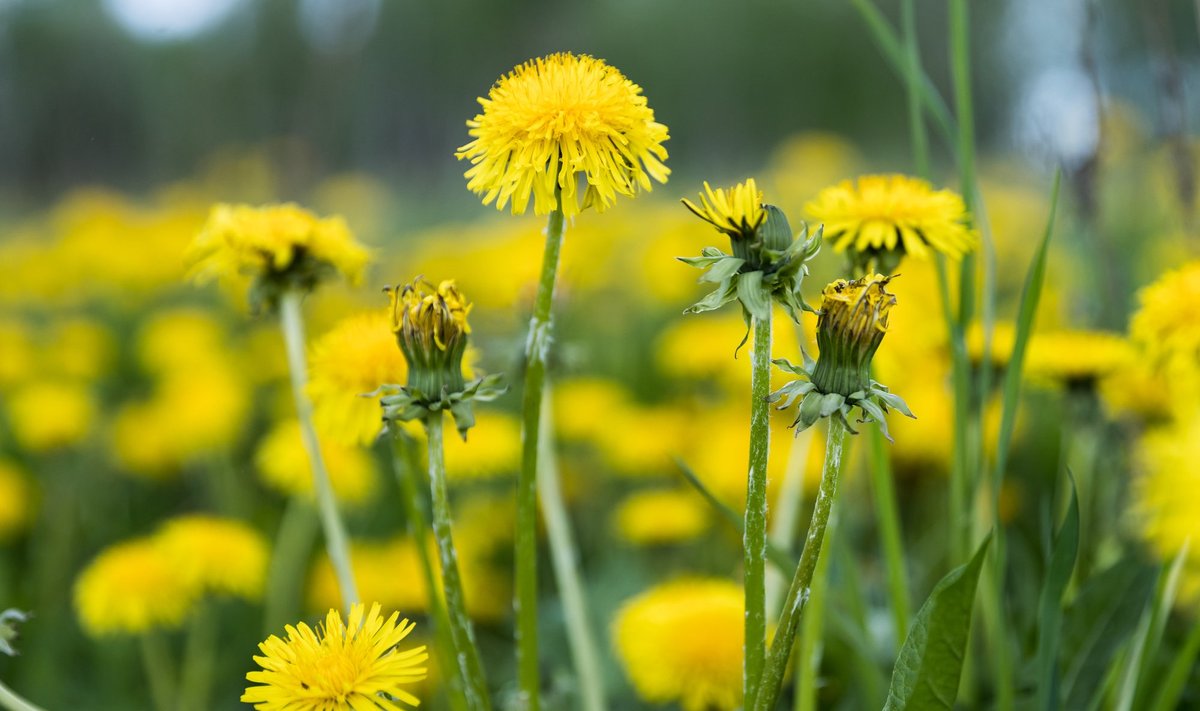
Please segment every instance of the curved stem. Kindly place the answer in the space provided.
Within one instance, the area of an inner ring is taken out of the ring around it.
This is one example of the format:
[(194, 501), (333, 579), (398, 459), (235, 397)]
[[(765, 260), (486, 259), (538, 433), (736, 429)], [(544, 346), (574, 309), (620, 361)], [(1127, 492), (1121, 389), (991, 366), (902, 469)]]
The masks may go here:
[(347, 538), (327, 472), (312, 418), (312, 406), (306, 391), (307, 383), (307, 366), (304, 349), (305, 343), (301, 306), (302, 293), (293, 289), (284, 293), (279, 304), (281, 326), (284, 336), (294, 398), (304, 444), (309, 459), (314, 481), (314, 491), (326, 540), (326, 547), (338, 580), (345, 613), (359, 600), (350, 560)]
[(752, 367), (750, 437), (746, 503), (743, 534), (745, 618), (743, 682), (746, 708), (752, 708), (764, 664), (766, 631), (765, 598), (766, 525), (767, 505), (767, 465), (769, 446), (771, 320), (769, 311), (765, 319), (753, 318), (754, 333), (751, 360)]
[(473, 711), (486, 711), (491, 708), (482, 663), (475, 642), (471, 621), (467, 615), (456, 553), (451, 534), (451, 518), (444, 460), (443, 427), (443, 412), (431, 413), (425, 420), (428, 436), (428, 453), (432, 508), (432, 524), (442, 570), (443, 590), (458, 669), (466, 684), (467, 707)]
[(0, 706), (9, 711), (42, 711), (44, 710), (26, 700), (0, 681)]
[(783, 678), (802, 614), (811, 594), (811, 587), (837, 491), (838, 482), (843, 465), (843, 446), (846, 433), (845, 425), (838, 417), (830, 417), (828, 429), (823, 473), (805, 543), (764, 668), (753, 708), (757, 711), (771, 711), (775, 708)]
[[(549, 215), (542, 269), (526, 344), (526, 362), (522, 406), (523, 415), (522, 462), (517, 488), (517, 512), (515, 542), (515, 597), (517, 657), (519, 692), (516, 707), (524, 711), (538, 711), (540, 687), (537, 630), (537, 480), (540, 415), (545, 378), (547, 354), (551, 343), (551, 318), (553, 295), (564, 230), (564, 214), (559, 206)], [(557, 190), (556, 199), (561, 205), (561, 191)]]

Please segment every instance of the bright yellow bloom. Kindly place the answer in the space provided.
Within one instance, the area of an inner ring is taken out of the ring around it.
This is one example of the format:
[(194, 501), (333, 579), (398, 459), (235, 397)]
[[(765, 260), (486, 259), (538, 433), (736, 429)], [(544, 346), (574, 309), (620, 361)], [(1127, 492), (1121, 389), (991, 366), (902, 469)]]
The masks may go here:
[(1025, 371), (1032, 380), (1050, 381), (1073, 386), (1093, 386), (1098, 381), (1126, 367), (1135, 359), (1136, 355), (1130, 343), (1122, 335), (1100, 331), (1055, 331), (1044, 333), (1034, 333), (1028, 344)]
[[(287, 495), (313, 497), (313, 481), (307, 452), (304, 446), (299, 421), (293, 419), (277, 424), (260, 442), (255, 455), (255, 463), (263, 481), (273, 488)], [(336, 498), (343, 504), (361, 504), (374, 492), (376, 480), (373, 462), (367, 452), (356, 447), (343, 445), (321, 439), (321, 450)]]
[(310, 352), (311, 375), (308, 390), (313, 402), (315, 423), (322, 434), (343, 445), (361, 444), (367, 445), (374, 441), (382, 429), (382, 415), (378, 397), (364, 397), (384, 384), (404, 383), (407, 376), (406, 361), (396, 342), (387, 311), (377, 310), (347, 317), (315, 342)]
[(258, 711), (371, 711), (377, 709), (395, 711), (420, 705), (419, 699), (403, 688), (426, 679), (428, 654), (424, 645), (404, 650), (396, 647), (416, 626), (394, 612), (385, 619), (377, 602), (368, 610), (360, 603), (352, 605), (347, 624), (336, 609), (330, 609), (323, 625), (315, 630), (302, 622), (296, 626), (286, 625), (287, 640), (272, 635), (258, 646), (264, 655), (253, 657), (262, 670), (247, 673), (246, 680), (260, 685), (248, 686), (240, 701), (254, 705)]
[(190, 266), (189, 274), (198, 281), (235, 280), (240, 276), (278, 277), (292, 270), (304, 270), (315, 278), (318, 270), (331, 268), (353, 282), (359, 281), (369, 258), (368, 251), (355, 240), (341, 216), (320, 218), (297, 205), (290, 204), (260, 206), (219, 204), (213, 207), (206, 223), (187, 251), (186, 260)]
[(744, 605), (742, 587), (725, 580), (681, 580), (656, 587), (627, 602), (618, 613), (613, 623), (613, 638), (618, 656), (639, 697), (652, 704), (678, 703), (686, 711), (732, 711), (740, 705), (742, 691), (743, 623)]
[(89, 434), (96, 417), (96, 407), (92, 396), (86, 387), (76, 382), (61, 380), (42, 380), (28, 383), (15, 391), (7, 403), (12, 435), (19, 445), (33, 451), (41, 451), (78, 444)]
[(606, 418), (628, 406), (630, 394), (616, 381), (597, 378), (578, 377), (555, 382), (553, 386), (555, 429), (555, 435), (564, 440), (594, 440), (605, 427)]
[(1200, 602), (1200, 499), (1193, 494), (1200, 489), (1200, 422), (1199, 412), (1194, 412), (1177, 423), (1151, 431), (1144, 438), (1139, 447), (1139, 458), (1143, 471), (1133, 487), (1134, 508), (1141, 530), (1141, 535), (1160, 560), (1171, 561), (1182, 549), (1185, 544), (1189, 545), (1179, 589), (1179, 603), (1196, 609)]
[[(428, 608), (428, 595), (417, 546), (413, 539), (406, 536), (380, 542), (352, 541), (350, 547), (350, 558), (360, 597), (377, 601), (385, 607), (407, 613), (425, 613)], [(336, 574), (327, 555), (321, 554), (310, 571), (308, 582), (308, 599), (310, 608), (318, 610), (341, 606), (341, 592)], [(426, 547), (436, 573), (438, 567), (436, 550), (430, 545)]]
[(1130, 328), (1132, 338), (1158, 364), (1185, 364), (1193, 369), (1200, 358), (1200, 310), (1196, 306), (1200, 301), (1200, 259), (1186, 264), (1161, 276), (1157, 281), (1142, 289), (1138, 294), (1139, 308), (1131, 319)]
[(968, 225), (969, 219), (962, 197), (948, 190), (934, 190), (926, 181), (902, 175), (868, 175), (853, 181), (847, 180), (824, 190), (805, 209), (812, 221), (824, 224), (824, 234), (838, 252), (848, 249), (859, 252), (897, 251), (921, 258), (928, 258), (930, 249), (956, 259), (974, 249), (978, 237)]
[(153, 373), (163, 373), (191, 367), (200, 362), (205, 363), (210, 362), (224, 353), (226, 336), (224, 327), (217, 320), (211, 312), (195, 308), (174, 308), (154, 313), (139, 329), (136, 342), (136, 348), (141, 364)]
[[(668, 157), (662, 143), (669, 139), (667, 127), (654, 121), (654, 115), (639, 87), (602, 60), (583, 55), (560, 53), (526, 62), (495, 82), (486, 98), (478, 99), (483, 111), (467, 123), (472, 141), (460, 148), (455, 157), (470, 160), (472, 165), (465, 174), (470, 191), (483, 195), (484, 205), (494, 202), (501, 211), (511, 201), (513, 214), (523, 214), (532, 195), (535, 214), (544, 215), (559, 207), (569, 217), (592, 205), (600, 212), (610, 206), (618, 195), (632, 197), (638, 189), (652, 190), (652, 179), (664, 184), (670, 171), (662, 162)], [(587, 183), (581, 206), (577, 191), (580, 174)]]
[(701, 195), (702, 206), (698, 206), (689, 200), (683, 198), (682, 202), (686, 208), (734, 240), (753, 239), (757, 230), (766, 219), (766, 212), (763, 207), (762, 192), (757, 188), (756, 181), (752, 178), (729, 189), (712, 189), (708, 182), (704, 182), (704, 191)]
[(707, 504), (694, 491), (665, 489), (636, 492), (628, 496), (619, 504), (612, 517), (614, 529), (622, 539), (635, 545), (658, 545), (684, 542), (698, 538), (708, 527), (710, 519)]
[(116, 544), (102, 551), (81, 573), (75, 584), (75, 607), (84, 631), (94, 637), (123, 633), (136, 634), (162, 627), (172, 628), (180, 625), (193, 608), (198, 590), (179, 573), (177, 563), (152, 538), (142, 538)]
[(448, 477), (452, 481), (495, 478), (514, 474), (519, 467), (521, 450), (521, 427), (517, 419), (506, 413), (489, 410), (476, 411), (476, 423), (465, 441), (457, 437), (450, 437), (445, 439), (445, 463)]
[(24, 530), (33, 519), (35, 512), (35, 493), (33, 484), (27, 475), (15, 463), (5, 459), (0, 459), (0, 543), (9, 540)]
[(176, 517), (165, 523), (154, 538), (175, 565), (176, 573), (200, 592), (232, 595), (252, 600), (261, 598), (264, 588), (269, 555), (266, 541), (258, 531), (241, 522), (209, 515), (193, 514)]

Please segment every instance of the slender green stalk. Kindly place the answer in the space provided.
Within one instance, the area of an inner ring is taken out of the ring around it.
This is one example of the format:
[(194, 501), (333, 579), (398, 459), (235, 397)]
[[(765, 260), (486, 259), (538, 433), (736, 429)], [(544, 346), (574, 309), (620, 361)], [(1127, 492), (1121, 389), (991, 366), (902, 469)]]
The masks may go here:
[(175, 672), (165, 640), (160, 633), (153, 631), (142, 632), (139, 638), (142, 660), (153, 704), (156, 711), (175, 711), (175, 701), (177, 697)]
[(928, 143), (921, 103), (921, 78), (923, 74), (921, 67), (916, 29), (914, 0), (902, 0), (901, 6), (904, 49), (907, 103), (911, 143), (916, 174), (923, 178), (928, 178), (930, 173)]
[(309, 459), (314, 481), (314, 491), (326, 540), (326, 548), (337, 577), (345, 612), (359, 600), (350, 560), (346, 532), (338, 510), (313, 422), (311, 402), (307, 394), (307, 368), (303, 320), (301, 310), (302, 293), (293, 289), (284, 293), (279, 304), (281, 326), (285, 341), (294, 399), (304, 444)]
[(769, 312), (766, 319), (753, 318), (753, 326), (750, 439), (747, 492), (743, 531), (745, 616), (743, 685), (747, 707), (752, 709), (764, 663), (766, 632), (765, 597), (765, 579), (767, 507), (767, 466), (769, 446), (771, 320)]
[(754, 711), (773, 711), (780, 693), (783, 678), (803, 611), (810, 598), (813, 578), (831, 513), (843, 464), (843, 448), (846, 432), (845, 425), (836, 417), (829, 417), (823, 473), (805, 543), (766, 662), (753, 707)]
[(869, 465), (877, 523), (886, 565), (888, 586), (897, 646), (901, 644), (907, 633), (910, 614), (910, 605), (907, 581), (908, 577), (892, 471), (885, 446), (882, 432), (877, 428), (872, 428), (870, 435), (870, 460)]
[(1170, 711), (1178, 708), (1179, 701), (1188, 679), (1192, 672), (1200, 651), (1200, 621), (1193, 621), (1192, 626), (1182, 647), (1176, 655), (1169, 668), (1166, 676), (1159, 686), (1159, 690), (1152, 707), (1152, 711)]
[[(771, 558), (771, 550), (775, 549), (791, 553), (796, 536), (800, 509), (804, 496), (804, 477), (814, 432), (812, 427), (792, 438), (783, 480), (769, 523), (768, 538), (768, 563)], [(769, 615), (778, 615), (788, 582), (786, 576), (795, 566), (791, 565), (781, 568), (773, 566), (767, 570), (766, 608)]]
[(318, 519), (311, 502), (301, 496), (292, 496), (285, 509), (277, 531), (266, 584), (266, 594), (264, 606), (264, 634), (276, 634), (287, 624), (295, 619), (299, 606), (299, 593), (302, 588), (304, 571), (317, 533)]
[(470, 711), (485, 711), (491, 708), (482, 663), (475, 642), (472, 625), (466, 611), (464, 595), (451, 530), (451, 516), (444, 460), (443, 413), (439, 411), (426, 418), (432, 509), (432, 524), (442, 570), (443, 590), (458, 669), (466, 683), (465, 690)]
[[(818, 674), (823, 654), (824, 623), (825, 619), (824, 611), (828, 595), (828, 571), (833, 555), (827, 554), (817, 560), (807, 613), (801, 621), (797, 647), (795, 706), (796, 711), (817, 711)], [(831, 548), (837, 531), (836, 514), (831, 514), (830, 521), (825, 533), (823, 546), (826, 550)]]
[(540, 705), (540, 680), (538, 655), (537, 578), (537, 492), (538, 450), (542, 396), (545, 381), (546, 361), (552, 337), (552, 308), (555, 283), (564, 230), (564, 215), (561, 209), (561, 189), (556, 189), (556, 201), (560, 205), (549, 215), (542, 268), (525, 348), (526, 364), (522, 404), (523, 416), (522, 463), (517, 486), (517, 510), (515, 540), (515, 597), (517, 657), (519, 693), (516, 707), (522, 711), (537, 711)]
[(0, 706), (9, 711), (44, 711), (40, 707), (36, 706), (19, 695), (0, 681)]
[(427, 514), (420, 501), (417, 477), (421, 475), (421, 467), (416, 444), (408, 434), (397, 428), (392, 433), (392, 454), (393, 470), (398, 483), (406, 520), (408, 534), (416, 549), (427, 593), (429, 614), (432, 619), (436, 642), (434, 648), (437, 664), (447, 678), (447, 695), (451, 708), (455, 711), (464, 711), (468, 708), (465, 690), (467, 683), (453, 657), (454, 645), (449, 617), (444, 603), (438, 591), (437, 576), (426, 542), (426, 537), (431, 525)]
[(579, 688), (580, 706), (584, 711), (604, 711), (607, 707), (599, 658), (589, 623), (587, 602), (578, 567), (576, 548), (561, 491), (557, 463), (554, 456), (550, 385), (544, 389), (539, 436), (538, 491), (540, 497), (553, 568), (560, 593), (568, 640), (570, 646)]
[(948, 549), (952, 565), (965, 560), (968, 549), (966, 538), (968, 534), (964, 519), (967, 509), (967, 450), (966, 421), (970, 414), (968, 362), (963, 333), (954, 315), (949, 288), (949, 280), (944, 257), (940, 254), (935, 257), (938, 286), (951, 348), (952, 380), (954, 400), (953, 455), (951, 462), (948, 502)]
[(210, 611), (211, 603), (202, 602), (194, 612), (188, 625), (180, 683), (180, 706), (186, 711), (207, 711), (210, 707), (209, 700), (216, 659), (217, 626), (216, 621)]

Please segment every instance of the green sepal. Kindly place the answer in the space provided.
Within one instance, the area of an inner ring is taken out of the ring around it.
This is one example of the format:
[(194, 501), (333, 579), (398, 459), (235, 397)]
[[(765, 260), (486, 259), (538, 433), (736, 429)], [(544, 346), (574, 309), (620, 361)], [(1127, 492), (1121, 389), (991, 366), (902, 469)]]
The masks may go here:
[(698, 302), (684, 310), (684, 314), (695, 314), (715, 310), (736, 299), (737, 295), (737, 287), (732, 278), (723, 282), (715, 289)]
[(786, 215), (778, 207), (768, 204), (763, 204), (763, 208), (766, 214), (766, 219), (758, 230), (758, 236), (762, 240), (765, 251), (782, 252), (790, 248), (793, 242), (793, 234)]
[(734, 256), (727, 256), (716, 258), (712, 263), (711, 267), (699, 278), (699, 282), (716, 283), (720, 283), (734, 276), (745, 263), (745, 260)]
[(770, 294), (763, 289), (763, 272), (759, 271), (741, 273), (737, 278), (737, 298), (749, 314), (758, 320), (765, 320), (769, 318), (771, 305)]

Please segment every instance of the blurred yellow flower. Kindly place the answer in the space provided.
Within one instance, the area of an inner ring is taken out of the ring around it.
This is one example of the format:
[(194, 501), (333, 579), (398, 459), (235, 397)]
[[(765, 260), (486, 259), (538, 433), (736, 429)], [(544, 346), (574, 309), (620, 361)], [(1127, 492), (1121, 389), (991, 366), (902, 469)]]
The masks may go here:
[(1192, 411), (1189, 416), (1173, 424), (1152, 430), (1145, 435), (1137, 450), (1142, 471), (1133, 486), (1133, 505), (1142, 537), (1160, 560), (1169, 562), (1188, 544), (1188, 550), (1179, 587), (1179, 604), (1195, 609), (1200, 602), (1200, 500), (1192, 494), (1200, 488), (1200, 471), (1196, 464), (1200, 459), (1200, 412)]
[(635, 545), (656, 545), (678, 543), (694, 540), (706, 531), (710, 521), (708, 505), (696, 492), (689, 490), (663, 489), (636, 492), (625, 497), (612, 515), (613, 526), (620, 538)]
[(1200, 401), (1200, 369), (1176, 369), (1171, 378), (1143, 358), (1134, 360), (1100, 381), (1099, 390), (1101, 401), (1110, 416), (1131, 418), (1146, 423), (1161, 423), (1181, 414), (1179, 410)]
[(179, 626), (194, 607), (198, 591), (179, 571), (175, 560), (150, 537), (115, 544), (102, 551), (83, 571), (76, 581), (74, 592), (76, 610), (85, 632), (94, 637), (123, 633), (136, 634), (162, 627), (171, 628)]
[[(750, 385), (750, 369), (744, 347), (735, 354), (735, 350), (747, 332), (745, 322), (738, 312), (724, 311), (697, 315), (684, 319), (676, 319), (659, 334), (655, 349), (655, 364), (664, 375), (702, 383), (716, 382), (730, 393), (744, 393)], [(773, 319), (773, 356), (799, 361), (801, 340), (797, 337), (797, 330), (786, 318)], [(815, 338), (814, 321), (806, 318), (803, 327), (803, 344), (810, 354), (815, 353)]]
[(135, 347), (140, 361), (150, 372), (158, 374), (189, 368), (195, 364), (209, 362), (223, 355), (226, 348), (226, 337), (225, 328), (215, 317), (213, 313), (197, 308), (172, 308), (153, 313), (142, 325), (138, 332)]
[(846, 179), (857, 173), (863, 159), (856, 147), (845, 138), (837, 134), (813, 131), (796, 134), (785, 139), (772, 153), (768, 169), (770, 194), (780, 197), (778, 203), (788, 214), (801, 212), (804, 204), (827, 185)]
[(420, 700), (403, 687), (421, 682), (426, 678), (428, 654), (424, 645), (402, 650), (396, 646), (412, 632), (415, 625), (395, 612), (385, 618), (378, 603), (373, 603), (369, 610), (360, 602), (352, 606), (346, 623), (336, 609), (329, 609), (323, 625), (314, 630), (303, 622), (286, 626), (287, 640), (272, 635), (258, 646), (263, 656), (253, 657), (262, 670), (249, 672), (245, 678), (256, 685), (247, 687), (240, 701), (254, 706), (259, 711), (315, 711), (393, 709), (419, 706)]
[(805, 208), (811, 220), (824, 224), (824, 234), (837, 251), (873, 252), (896, 251), (924, 259), (929, 256), (930, 249), (956, 259), (974, 249), (978, 237), (968, 225), (969, 219), (962, 198), (949, 190), (935, 190), (925, 181), (906, 175), (865, 175), (854, 181), (847, 180), (824, 190)]
[(1130, 324), (1131, 337), (1157, 364), (1166, 365), (1184, 364), (1194, 369), (1200, 357), (1200, 310), (1196, 306), (1200, 301), (1200, 259), (1185, 264), (1162, 275), (1158, 280), (1141, 290), (1138, 295), (1139, 307), (1132, 317)]
[[(264, 436), (255, 453), (255, 463), (263, 482), (285, 495), (313, 497), (313, 479), (298, 420), (293, 419), (279, 423)], [(322, 438), (320, 445), (332, 486), (337, 499), (342, 504), (361, 504), (375, 491), (376, 477), (373, 461), (365, 450), (352, 446), (345, 446)]]
[[(989, 353), (989, 363), (992, 368), (1002, 369), (1007, 366), (1015, 344), (1016, 334), (1016, 325), (1011, 321), (997, 321), (992, 324)], [(978, 366), (983, 360), (985, 342), (983, 325), (979, 322), (974, 320), (968, 329), (965, 338), (968, 357), (973, 365)]]
[(704, 191), (701, 195), (701, 207), (686, 198), (682, 200), (683, 205), (694, 214), (734, 240), (752, 240), (760, 227), (766, 219), (766, 212), (763, 207), (763, 193), (757, 186), (755, 180), (751, 178), (728, 189), (712, 189), (708, 183), (704, 182)]
[[(591, 205), (602, 212), (620, 195), (632, 197), (638, 189), (651, 190), (652, 179), (664, 184), (670, 171), (662, 162), (668, 157), (662, 143), (668, 139), (667, 126), (657, 123), (639, 87), (603, 61), (586, 55), (559, 53), (526, 62), (498, 80), (490, 89), (488, 97), (478, 99), (483, 111), (467, 123), (472, 141), (460, 148), (455, 157), (472, 162), (465, 175), (470, 190), (483, 196), (484, 205), (494, 202), (501, 211), (510, 201), (513, 214), (523, 214), (532, 196), (536, 215), (545, 215), (560, 207), (568, 217)], [(581, 206), (577, 191), (581, 173), (586, 186)]]
[(514, 475), (519, 466), (521, 453), (521, 429), (519, 421), (510, 414), (492, 410), (481, 410), (476, 412), (476, 423), (465, 441), (454, 435), (445, 439), (445, 465), (449, 481), (463, 481), (477, 479), (486, 479)]
[(575, 377), (555, 382), (553, 386), (555, 429), (556, 436), (562, 440), (595, 441), (601, 431), (607, 427), (606, 420), (609, 415), (620, 411), (628, 405), (629, 396), (625, 389), (615, 381), (591, 377)]
[[(0, 388), (6, 388), (20, 383), (30, 378), (35, 369), (36, 357), (33, 338), (27, 325), (16, 318), (2, 318), (0, 322), (0, 353), (5, 354), (0, 360)], [(4, 261), (0, 254), (0, 262)]]
[(239, 521), (201, 514), (190, 514), (176, 517), (166, 522), (155, 535), (154, 539), (174, 565), (176, 574), (200, 593), (226, 594), (253, 600), (261, 599), (265, 583), (269, 554), (267, 542), (260, 533), (248, 525)]
[(658, 586), (626, 602), (614, 619), (612, 633), (617, 655), (638, 696), (652, 704), (679, 703), (684, 711), (732, 711), (740, 706), (742, 690), (743, 622), (744, 605), (742, 588), (730, 581), (714, 579), (678, 580)]
[(320, 432), (332, 441), (345, 445), (372, 443), (382, 430), (382, 412), (378, 397), (364, 397), (384, 384), (404, 384), (407, 378), (406, 362), (390, 326), (390, 316), (386, 310), (375, 310), (347, 317), (315, 342), (311, 349), (309, 358), (311, 369), (308, 391), (313, 401), (315, 423)]
[[(350, 546), (350, 557), (360, 596), (366, 599), (376, 600), (385, 607), (407, 613), (419, 614), (428, 611), (428, 593), (416, 543), (410, 537), (399, 537), (384, 541), (353, 541)], [(327, 609), (341, 605), (341, 592), (333, 567), (327, 555), (323, 552), (315, 562), (309, 574), (308, 597), (310, 609)], [(437, 554), (432, 545), (427, 544), (427, 550), (436, 572), (437, 568)]]
[(13, 437), (20, 446), (31, 451), (41, 451), (78, 444), (89, 434), (96, 418), (96, 405), (88, 388), (78, 382), (67, 380), (38, 380), (24, 384), (15, 390), (7, 403), (8, 415)]
[(457, 549), (467, 611), (474, 620), (481, 622), (500, 622), (512, 614), (511, 551), (515, 532), (516, 504), (514, 497), (488, 494), (473, 494), (456, 503), (453, 514), (454, 539)]
[(1137, 357), (1133, 347), (1121, 334), (1099, 331), (1066, 330), (1046, 332), (1035, 332), (1028, 343), (1025, 372), (1032, 381), (1048, 381), (1075, 387), (1092, 387), (1100, 380), (1127, 367)]
[(64, 377), (92, 380), (105, 373), (112, 364), (116, 348), (113, 334), (98, 322), (83, 318), (70, 318), (55, 323), (52, 328), (50, 338), (39, 359), (47, 371)]
[(15, 463), (6, 459), (0, 459), (0, 543), (10, 540), (27, 528), (34, 518), (36, 513), (35, 488), (28, 475)]
[(679, 408), (662, 405), (646, 406), (632, 405), (610, 413), (605, 418), (605, 426), (597, 431), (595, 445), (606, 463), (620, 476), (641, 477), (658, 477), (673, 470), (672, 457), (679, 455), (684, 449), (689, 424), (687, 414)]

